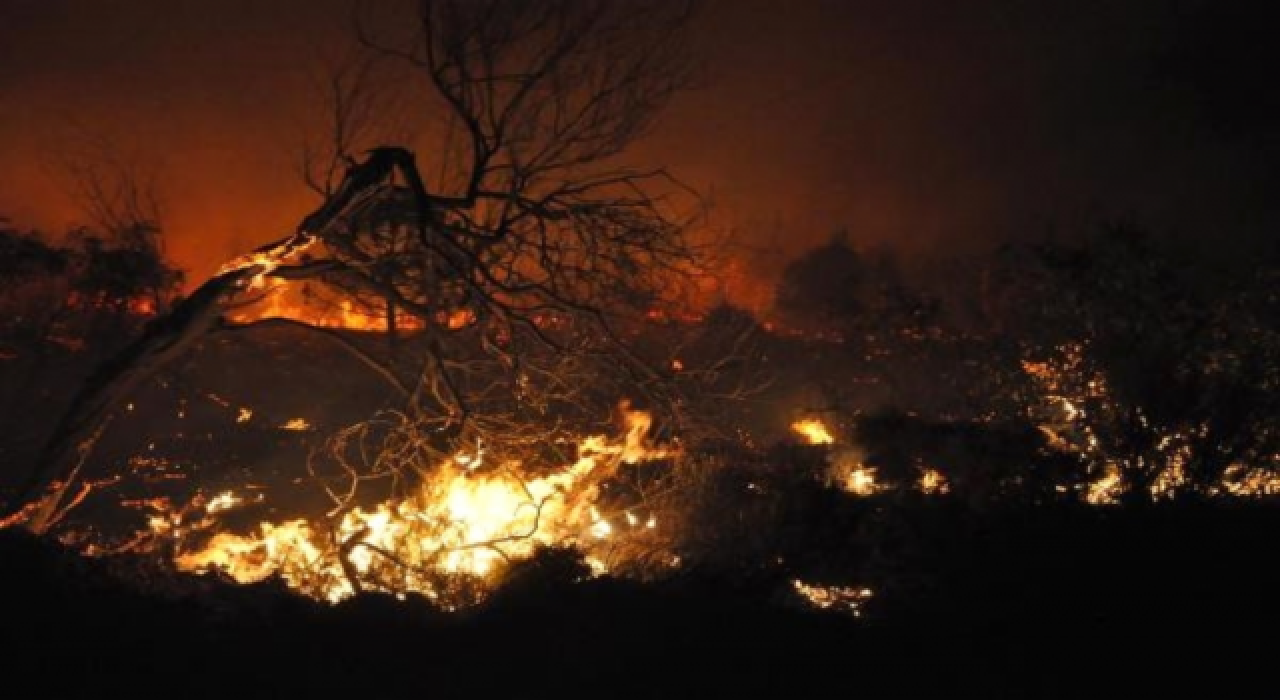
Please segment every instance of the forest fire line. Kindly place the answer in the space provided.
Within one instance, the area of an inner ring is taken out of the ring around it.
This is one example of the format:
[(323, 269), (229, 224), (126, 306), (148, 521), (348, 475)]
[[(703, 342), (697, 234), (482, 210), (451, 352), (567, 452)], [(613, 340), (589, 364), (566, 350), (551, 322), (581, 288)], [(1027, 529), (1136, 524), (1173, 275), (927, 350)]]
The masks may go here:
[[(187, 572), (219, 571), (244, 584), (279, 575), (294, 590), (333, 603), (365, 590), (422, 594), (443, 608), (454, 609), (481, 601), (498, 583), (509, 563), (531, 556), (538, 547), (570, 544), (581, 550), (595, 575), (610, 572), (629, 541), (651, 556), (668, 542), (661, 532), (682, 520), (678, 514), (642, 511), (643, 506), (608, 509), (600, 499), (600, 486), (620, 468), (679, 456), (679, 450), (650, 443), (650, 416), (631, 410), (625, 436), (590, 436), (577, 443), (577, 459), (541, 477), (526, 477), (521, 463), (489, 464), (484, 449), (460, 452), (439, 464), (411, 495), (366, 506), (338, 508), (323, 517), (260, 522), (254, 532), (239, 535), (223, 529), (222, 518), (263, 498), (230, 491), (198, 498), (179, 510), (160, 499), (135, 504), (154, 513), (149, 520), (151, 547), (172, 552), (173, 566)], [(809, 444), (834, 449), (828, 461), (839, 485), (854, 495), (871, 496), (887, 488), (856, 451), (845, 450), (832, 429), (820, 419), (797, 420), (791, 428)], [(793, 580), (794, 593), (813, 606), (859, 616), (872, 591), (862, 587), (816, 584)], [(1275, 492), (1276, 484), (1255, 474), (1243, 474), (1224, 490), (1237, 495)], [(1114, 503), (1118, 477), (1109, 472), (1088, 485), (1087, 502), (1098, 504)], [(946, 494), (951, 486), (941, 471), (924, 467), (913, 487), (923, 494)], [(674, 566), (680, 559), (669, 551), (663, 556)]]
[[(518, 460), (497, 461), (482, 448), (461, 451), (427, 470), (423, 482), (407, 496), (367, 505), (345, 504), (320, 517), (262, 520), (250, 533), (226, 530), (225, 518), (262, 502), (266, 495), (234, 489), (197, 497), (180, 508), (163, 498), (143, 499), (121, 505), (149, 512), (148, 532), (134, 539), (153, 552), (169, 552), (175, 568), (193, 572), (218, 571), (243, 584), (278, 576), (298, 592), (333, 603), (362, 591), (422, 594), (444, 608), (464, 607), (479, 601), (499, 583), (508, 564), (531, 556), (538, 547), (571, 545), (582, 551), (594, 574), (609, 573), (635, 551), (676, 564), (680, 557), (665, 549), (684, 514), (650, 510), (647, 503), (619, 506), (602, 501), (600, 487), (623, 468), (683, 456), (679, 448), (651, 443), (651, 417), (642, 411), (626, 411), (626, 433), (615, 437), (591, 436), (576, 442), (577, 459), (534, 478)], [(860, 450), (850, 447), (825, 421), (809, 417), (790, 426), (806, 443), (829, 450), (827, 459), (834, 482), (853, 495), (872, 496), (888, 489)], [(872, 593), (864, 588), (813, 584), (794, 580), (795, 593), (815, 607), (840, 610), (856, 616)], [(1238, 496), (1276, 493), (1278, 484), (1273, 476), (1240, 468), (1222, 492)], [(1116, 502), (1120, 477), (1112, 470), (1088, 484), (1084, 500), (1099, 505)], [(912, 488), (923, 494), (945, 494), (952, 488), (941, 470), (922, 468)], [(307, 421), (296, 419), (278, 427), (282, 430), (308, 429)], [(1160, 482), (1158, 489), (1173, 488), (1168, 482)]]
[[(385, 332), (391, 327), (404, 331), (421, 330), (425, 324), (418, 316), (401, 311), (395, 311), (393, 320), (386, 309), (373, 309), (359, 306), (349, 298), (333, 299), (315, 291), (312, 285), (290, 283), (286, 281), (275, 281), (264, 287), (261, 296), (245, 303), (227, 315), (233, 323), (246, 324), (269, 319), (288, 319), (319, 328), (339, 329), (348, 331)], [(463, 328), (474, 320), (474, 315), (466, 309), (450, 314), (443, 314), (436, 321), (449, 329)]]
[(649, 443), (649, 415), (631, 411), (627, 433), (616, 440), (594, 435), (577, 444), (578, 460), (541, 477), (524, 477), (524, 464), (513, 462), (486, 466), (483, 451), (458, 455), (435, 466), (411, 495), (366, 507), (339, 507), (322, 518), (260, 523), (254, 534), (239, 535), (220, 530), (220, 516), (246, 504), (243, 496), (230, 490), (174, 510), (168, 503), (147, 502), (152, 546), (173, 551), (174, 566), (184, 571), (220, 571), (245, 584), (279, 574), (294, 589), (321, 600), (337, 601), (363, 590), (423, 594), (447, 609), (477, 601), (507, 563), (530, 556), (537, 547), (573, 544), (583, 550), (594, 573), (608, 572), (620, 540), (652, 538), (664, 525), (658, 514), (637, 512), (644, 504), (609, 511), (599, 500), (599, 486), (619, 469), (635, 464), (678, 457), (679, 450)]
[[(222, 530), (222, 517), (250, 503), (237, 489), (176, 510), (154, 499), (136, 505), (156, 511), (150, 522), (153, 545), (173, 550), (173, 565), (185, 571), (221, 571), (243, 583), (278, 575), (293, 588), (319, 599), (337, 601), (366, 590), (423, 594), (443, 607), (456, 608), (479, 600), (500, 578), (507, 564), (532, 555), (537, 547), (570, 544), (580, 549), (596, 574), (611, 571), (619, 556), (618, 543), (631, 539), (675, 562), (679, 557), (662, 549), (662, 531), (673, 526), (666, 514), (604, 507), (598, 488), (621, 465), (667, 458), (671, 453), (647, 444), (648, 418), (632, 412), (635, 422), (621, 442), (593, 436), (580, 442), (577, 460), (544, 477), (526, 478), (518, 463), (483, 469), (483, 450), (457, 454), (435, 466), (415, 493), (369, 505), (344, 504), (324, 517), (265, 520), (249, 535)], [(223, 270), (246, 274), (238, 284), (261, 295), (226, 310), (227, 319), (241, 323), (284, 317), (309, 326), (369, 331), (422, 329), (424, 320), (401, 312), (358, 309), (350, 298), (329, 299), (284, 279), (265, 280), (292, 250), (274, 251), (235, 260)], [(1079, 397), (1062, 385), (1062, 374), (1078, 373), (1079, 348), (1063, 362), (1023, 362), (1023, 371), (1041, 384), (1042, 394), (1064, 418), (1038, 426), (1055, 448), (1097, 458), (1100, 451), (1080, 399), (1106, 399), (1107, 387), (1102, 378), (1089, 376)], [(859, 496), (873, 496), (894, 488), (880, 466), (842, 442), (825, 422), (810, 417), (790, 426), (808, 443), (829, 449), (829, 477), (843, 489)], [(810, 584), (794, 580), (795, 592), (818, 607), (856, 611), (871, 593), (859, 588)], [(1110, 462), (1081, 489), (1084, 501), (1096, 504), (1114, 503), (1125, 486), (1120, 464)], [(1280, 479), (1237, 465), (1220, 491), (1236, 496), (1280, 492)], [(919, 461), (908, 487), (926, 495), (952, 492), (947, 464), (929, 465)], [(460, 309), (431, 320), (450, 329), (466, 328), (477, 320), (471, 311)], [(1177, 489), (1184, 477), (1172, 468), (1150, 487), (1152, 497)], [(645, 317), (652, 323), (697, 322), (703, 319), (653, 313)], [(304, 418), (276, 424), (281, 431), (312, 431)], [(1160, 445), (1176, 453), (1178, 436), (1168, 436)], [(236, 422), (249, 422), (254, 411), (240, 407)], [(819, 333), (807, 337), (828, 342), (841, 342)], [(683, 360), (675, 359), (671, 367), (683, 371)], [(789, 334), (766, 326), (769, 333)]]
[[(591, 436), (576, 442), (576, 459), (534, 478), (518, 460), (497, 461), (483, 449), (464, 450), (424, 471), (428, 476), (407, 496), (359, 506), (346, 504), (323, 516), (260, 521), (252, 531), (232, 532), (225, 518), (261, 503), (266, 496), (237, 488), (198, 497), (180, 508), (165, 499), (145, 499), (122, 505), (150, 512), (147, 532), (134, 539), (144, 551), (167, 552), (175, 569), (193, 572), (220, 572), (239, 582), (250, 583), (277, 576), (295, 590), (320, 600), (336, 602), (363, 591), (423, 595), (444, 609), (458, 609), (481, 601), (501, 582), (508, 565), (533, 555), (539, 547), (571, 545), (579, 550), (594, 574), (610, 573), (636, 552), (678, 566), (680, 559), (669, 547), (672, 528), (680, 525), (684, 514), (650, 510), (646, 502), (620, 507), (601, 499), (601, 486), (621, 469), (682, 456), (680, 448), (654, 444), (650, 438), (651, 416), (641, 411), (626, 411), (626, 433), (615, 437)], [(829, 450), (827, 458), (835, 483), (857, 496), (873, 496), (889, 488), (859, 450), (850, 446), (825, 421), (809, 417), (790, 426), (806, 443)], [(812, 606), (858, 616), (873, 593), (864, 587), (819, 584), (793, 579), (794, 594)], [(1276, 493), (1277, 481), (1264, 473), (1240, 469), (1222, 492), (1238, 496)], [(1115, 503), (1119, 477), (1110, 472), (1087, 485), (1086, 502), (1097, 504)], [(952, 488), (942, 471), (924, 467), (911, 487), (923, 494), (947, 494)], [(282, 430), (302, 429), (307, 423), (301, 419), (277, 427)]]
[[(259, 296), (241, 303), (227, 316), (232, 323), (247, 324), (270, 319), (285, 319), (320, 328), (365, 332), (384, 333), (391, 328), (408, 332), (422, 330), (428, 325), (422, 316), (399, 309), (390, 312), (384, 303), (376, 308), (360, 304), (345, 296), (336, 297), (319, 289), (324, 286), (281, 280), (255, 282), (251, 289), (259, 291)], [(468, 307), (436, 312), (431, 323), (449, 330), (460, 330), (473, 326), (478, 320), (476, 312)], [(692, 311), (674, 312), (669, 310), (651, 309), (644, 314), (644, 320), (652, 324), (695, 324), (704, 320), (704, 315)], [(551, 315), (533, 315), (534, 322), (548, 327), (557, 323)]]

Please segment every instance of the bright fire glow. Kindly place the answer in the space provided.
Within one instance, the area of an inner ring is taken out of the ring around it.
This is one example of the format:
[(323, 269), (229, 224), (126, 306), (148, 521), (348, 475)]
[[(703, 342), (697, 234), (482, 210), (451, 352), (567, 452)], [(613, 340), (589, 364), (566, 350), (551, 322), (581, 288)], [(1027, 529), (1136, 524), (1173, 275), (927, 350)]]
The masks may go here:
[(922, 471), (917, 485), (922, 493), (931, 494), (944, 494), (948, 492), (950, 488), (946, 478), (940, 471), (931, 468), (927, 468)]
[(308, 234), (302, 233), (287, 239), (269, 250), (253, 252), (236, 258), (223, 265), (217, 272), (219, 276), (251, 269), (257, 269), (245, 287), (258, 290), (264, 286), (266, 277), (287, 261), (290, 257), (301, 254), (317, 242), (317, 239)]
[(817, 445), (828, 444), (833, 444), (835, 440), (832, 434), (823, 422), (817, 419), (805, 419), (794, 422), (791, 427), (794, 431), (806, 439), (809, 444)]
[[(322, 285), (278, 279), (270, 282), (258, 282), (258, 286), (251, 288), (264, 290), (260, 296), (242, 304), (228, 316), (233, 322), (245, 324), (267, 319), (288, 319), (316, 327), (371, 332), (386, 332), (389, 327), (389, 318), (393, 317), (395, 328), (401, 331), (422, 330), (425, 325), (423, 319), (402, 309), (388, 310), (384, 303), (367, 305), (325, 290)], [(438, 313), (433, 320), (438, 325), (453, 331), (468, 328), (477, 322), (477, 315), (470, 309), (463, 308)]]
[(850, 470), (845, 481), (845, 489), (850, 492), (859, 495), (866, 496), (873, 495), (877, 490), (877, 486), (875, 478), (876, 469), (859, 465)]
[[(596, 573), (608, 570), (602, 555), (609, 542), (621, 535), (650, 533), (659, 526), (655, 516), (643, 520), (628, 511), (607, 514), (596, 503), (600, 483), (622, 465), (675, 456), (675, 451), (648, 444), (649, 416), (632, 410), (627, 434), (615, 442), (596, 435), (580, 442), (577, 462), (544, 477), (528, 479), (517, 476), (519, 465), (480, 473), (469, 467), (476, 457), (445, 460), (411, 498), (381, 503), (368, 510), (353, 507), (334, 522), (291, 521), (260, 524), (257, 532), (248, 536), (218, 532), (199, 547), (186, 549), (179, 540), (178, 568), (193, 571), (219, 569), (241, 582), (254, 582), (276, 573), (292, 586), (314, 597), (335, 601), (354, 594), (357, 585), (365, 589), (421, 593), (446, 606), (464, 603), (449, 596), (449, 577), (487, 578), (511, 560), (529, 556), (537, 545), (573, 543), (584, 549)], [(235, 495), (225, 492), (207, 502), (204, 518), (237, 502)], [(172, 526), (172, 517), (153, 520), (153, 529), (169, 535), (183, 531)]]
[(206, 511), (210, 515), (237, 507), (243, 503), (243, 499), (230, 491), (226, 491), (218, 494), (208, 501), (205, 507)]

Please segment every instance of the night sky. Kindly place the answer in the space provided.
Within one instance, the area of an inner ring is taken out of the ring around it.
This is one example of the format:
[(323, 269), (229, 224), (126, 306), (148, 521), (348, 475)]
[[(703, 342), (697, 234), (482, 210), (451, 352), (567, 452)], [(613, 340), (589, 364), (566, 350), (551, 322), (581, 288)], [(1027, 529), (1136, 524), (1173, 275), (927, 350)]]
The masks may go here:
[[(636, 163), (665, 165), (713, 197), (718, 225), (734, 228), (759, 254), (741, 265), (768, 278), (788, 255), (824, 241), (839, 227), (865, 248), (886, 245), (916, 254), (976, 249), (998, 240), (1077, 235), (1103, 220), (1121, 218), (1216, 251), (1243, 253), (1262, 243), (1280, 219), (1277, 167), (1280, 115), (1274, 83), (1264, 71), (1275, 60), (1263, 18), (1242, 3), (1143, 1), (950, 2), (842, 0), (720, 0), (706, 6), (693, 37), (707, 62), (705, 85), (681, 98), (633, 154)], [(60, 231), (80, 218), (54, 163), (81, 136), (93, 133), (159, 177), (171, 256), (198, 281), (233, 254), (289, 231), (316, 203), (293, 170), (302, 128), (320, 117), (310, 83), (322, 54), (336, 52), (348, 39), (347, 0), (126, 0), (0, 0), (0, 213), (19, 224)], [(742, 286), (742, 301), (758, 306), (761, 296)]]

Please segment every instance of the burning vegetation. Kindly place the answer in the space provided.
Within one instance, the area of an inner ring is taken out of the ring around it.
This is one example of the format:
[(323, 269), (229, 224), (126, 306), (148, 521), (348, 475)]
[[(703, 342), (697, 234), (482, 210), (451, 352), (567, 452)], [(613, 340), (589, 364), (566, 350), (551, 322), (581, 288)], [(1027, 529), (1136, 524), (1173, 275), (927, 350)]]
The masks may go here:
[[(1061, 577), (1062, 624), (1093, 618), (1079, 591), (1104, 588), (1060, 563), (1090, 557), (1100, 572), (1123, 565), (1149, 535), (1169, 554), (1197, 538), (1196, 517), (1212, 524), (1215, 539), (1269, 507), (1280, 486), (1280, 263), (1223, 280), (1128, 229), (1112, 228), (1078, 245), (1010, 245), (939, 288), (907, 273), (893, 256), (869, 256), (843, 235), (793, 262), (781, 279), (770, 319), (731, 306), (696, 304), (718, 262), (701, 242), (696, 198), (662, 171), (618, 169), (613, 162), (691, 73), (679, 34), (688, 17), (680, 3), (657, 3), (643, 21), (625, 4), (421, 2), (418, 36), (361, 35), (369, 51), (419, 70), (456, 139), (427, 170), (406, 147), (367, 146), (360, 118), (378, 110), (335, 99), (333, 154), (308, 153), (309, 180), (323, 200), (291, 233), (234, 259), (181, 299), (153, 227), (126, 228), (56, 246), (21, 231), (0, 230), (1, 369), (7, 391), (5, 529), (26, 529), (108, 562), (143, 562), (181, 580), (282, 588), (337, 606), (390, 597), (449, 612), (500, 609), (505, 590), (602, 590), (630, 583), (721, 602), (741, 598), (874, 620), (941, 621), (964, 633), (1020, 617), (1017, 564)], [(340, 97), (364, 99), (364, 66), (333, 80)], [(1150, 515), (1166, 505), (1177, 528)], [(986, 590), (985, 570), (1004, 573)]]
[[(810, 334), (802, 323), (768, 328), (743, 311), (720, 307), (704, 314), (643, 313), (607, 326), (553, 309), (529, 314), (523, 327), (498, 311), (508, 300), (423, 314), (349, 295), (325, 277), (294, 282), (298, 270), (313, 270), (327, 236), (350, 237), (350, 213), (328, 203), (296, 234), (228, 264), (205, 296), (193, 295), (173, 311), (185, 326), (143, 332), (123, 357), (145, 359), (137, 366), (110, 364), (80, 392), (46, 452), (42, 488), (5, 521), (55, 533), (89, 553), (159, 556), (177, 570), (226, 576), (243, 584), (277, 580), (315, 599), (334, 603), (366, 592), (422, 596), (443, 609), (469, 608), (492, 596), (519, 563), (544, 551), (567, 547), (583, 558), (581, 575), (663, 580), (697, 571), (764, 567), (798, 602), (861, 615), (891, 581), (853, 549), (831, 561), (775, 540), (798, 493), (838, 492), (873, 509), (963, 503), (974, 509), (1079, 505), (1106, 509), (1129, 503), (1185, 499), (1267, 499), (1280, 488), (1273, 406), (1277, 379), (1262, 315), (1273, 301), (1251, 287), (1194, 308), (1186, 301), (1168, 323), (1187, 325), (1186, 314), (1215, 325), (1184, 354), (1147, 354), (1142, 371), (1161, 371), (1166, 383), (1154, 388), (1109, 347), (1133, 348), (1133, 325), (1098, 326), (1098, 310), (1078, 299), (1060, 309), (1074, 277), (1056, 278), (1058, 259), (1048, 255), (1012, 280), (1057, 321), (1048, 327), (1021, 304), (990, 321), (1031, 330), (1012, 346), (996, 329), (953, 326), (929, 303), (870, 301), (845, 314), (822, 312), (828, 330)], [(233, 398), (243, 387), (181, 395), (163, 379), (144, 401), (174, 404), (177, 421), (192, 421), (204, 409), (243, 433), (303, 444), (273, 478), (200, 474), (199, 459), (182, 454), (189, 427), (169, 436), (150, 435), (143, 453), (99, 457), (93, 452), (112, 418), (125, 425), (144, 400), (137, 388), (165, 366), (150, 360), (155, 344), (194, 344), (215, 312), (224, 330), (282, 335), (267, 346), (319, 357), (342, 356), (351, 382), (380, 387), (368, 418), (350, 412), (344, 425), (306, 411)], [(414, 181), (408, 154), (394, 152), (364, 165)], [(800, 387), (829, 407), (786, 421)], [(143, 519), (109, 526), (100, 516), (112, 501)], [(1102, 257), (1134, 243), (1117, 233), (1096, 242)], [(82, 344), (63, 345), (53, 325), (38, 340), (81, 353)], [(1169, 313), (1139, 297), (1127, 314)], [(881, 395), (887, 389), (920, 411), (895, 410)], [(904, 295), (901, 278), (866, 293)], [(629, 394), (644, 397), (645, 411), (615, 400)], [(80, 308), (80, 313), (105, 313), (124, 304)], [(13, 360), (30, 353), (12, 335)], [(321, 345), (299, 345), (296, 334), (313, 334)], [(911, 373), (929, 373), (933, 381), (916, 386)], [(792, 292), (790, 315), (805, 313)]]
[(261, 522), (256, 533), (241, 536), (219, 530), (219, 515), (244, 504), (244, 499), (229, 490), (175, 510), (162, 501), (149, 518), (152, 538), (145, 546), (172, 552), (176, 567), (189, 571), (220, 571), (245, 584), (278, 575), (292, 587), (311, 596), (335, 602), (360, 591), (419, 593), (449, 609), (478, 600), (506, 564), (530, 556), (537, 546), (578, 546), (595, 573), (605, 573), (628, 548), (659, 549), (659, 519), (644, 502), (609, 507), (600, 487), (620, 470), (642, 462), (673, 459), (677, 451), (648, 444), (648, 416), (633, 412), (626, 435), (616, 442), (596, 435), (565, 451), (577, 454), (574, 462), (554, 467), (542, 477), (528, 477), (529, 466), (500, 455), (487, 455), (482, 445), (436, 465), (412, 465), (424, 476), (404, 498), (363, 507), (354, 504), (358, 477), (336, 489), (325, 486), (335, 505), (321, 521), (298, 519), (277, 523)]
[[(823, 313), (829, 329), (815, 334), (781, 320), (770, 328), (738, 308), (615, 319), (608, 335), (577, 315), (539, 311), (518, 328), (481, 306), (393, 318), (364, 298), (359, 316), (324, 279), (269, 281), (315, 262), (316, 245), (294, 237), (230, 265), (189, 319), (220, 318), (198, 329), (152, 324), (124, 354), (150, 373), (109, 363), (81, 389), (60, 395), (69, 415), (52, 434), (40, 488), (12, 502), (7, 527), (36, 529), (119, 570), (130, 586), (162, 591), (286, 590), (338, 610), (383, 596), (438, 612), (511, 611), (521, 595), (563, 602), (571, 588), (647, 606), (608, 587), (632, 581), (661, 597), (660, 609), (715, 629), (694, 611), (747, 599), (780, 611), (826, 612), (861, 630), (901, 625), (926, 638), (940, 625), (958, 634), (991, 629), (1029, 632), (1010, 621), (1047, 617), (1046, 627), (1105, 637), (1089, 620), (1136, 618), (1152, 629), (1191, 624), (1220, 636), (1230, 631), (1210, 612), (1239, 580), (1271, 581), (1248, 565), (1265, 546), (1278, 479), (1276, 333), (1268, 324), (1275, 296), (1252, 284), (1166, 309), (1130, 287), (1131, 308), (1115, 294), (1093, 301), (1071, 290), (1134, 243), (1105, 235), (1059, 270), (1061, 250), (989, 278), (1020, 290), (1023, 301), (977, 324), (961, 325), (926, 303), (869, 301), (851, 316)], [(68, 362), (92, 360), (93, 342), (62, 342), (69, 325), (42, 325), (44, 335), (6, 335), (8, 386), (24, 386), (22, 371), (56, 372)], [(150, 360), (176, 336), (193, 360), (182, 369)], [(132, 304), (68, 305), (77, 314), (139, 313)], [(1182, 566), (1187, 551), (1226, 564), (1200, 573)], [(1180, 330), (1151, 344), (1150, 313)], [(1178, 286), (1153, 273), (1162, 298)], [(862, 634), (842, 628), (836, 650)]]

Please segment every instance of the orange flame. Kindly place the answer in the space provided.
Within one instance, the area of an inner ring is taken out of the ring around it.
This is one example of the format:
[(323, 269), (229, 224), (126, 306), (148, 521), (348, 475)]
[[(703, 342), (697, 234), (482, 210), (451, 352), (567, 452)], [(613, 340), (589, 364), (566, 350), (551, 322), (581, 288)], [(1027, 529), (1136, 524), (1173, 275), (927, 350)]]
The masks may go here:
[(817, 445), (828, 444), (832, 444), (836, 441), (827, 427), (821, 420), (815, 419), (804, 419), (794, 422), (791, 426), (792, 430), (805, 438), (809, 444)]
[[(580, 441), (578, 461), (543, 478), (519, 478), (514, 467), (475, 473), (484, 451), (459, 455), (438, 465), (416, 494), (402, 500), (382, 502), (370, 510), (356, 508), (346, 512), (336, 525), (323, 527), (302, 519), (278, 523), (262, 522), (256, 534), (242, 536), (220, 532), (202, 546), (179, 554), (174, 561), (181, 570), (221, 569), (240, 582), (254, 582), (276, 573), (302, 592), (334, 602), (355, 593), (353, 581), (402, 593), (418, 592), (449, 606), (438, 576), (460, 574), (484, 579), (510, 559), (527, 556), (539, 545), (574, 542), (589, 552), (594, 545), (628, 532), (642, 534), (659, 526), (655, 516), (642, 520), (629, 511), (614, 515), (601, 512), (596, 502), (599, 484), (616, 466), (676, 456), (675, 450), (650, 445), (647, 439), (651, 418), (646, 412), (627, 411), (628, 431), (619, 441), (596, 435)], [(209, 501), (200, 517), (207, 518), (240, 502), (229, 492)], [(163, 535), (179, 532), (167, 518), (153, 520), (153, 530)], [(588, 559), (597, 573), (608, 569), (598, 556)]]

